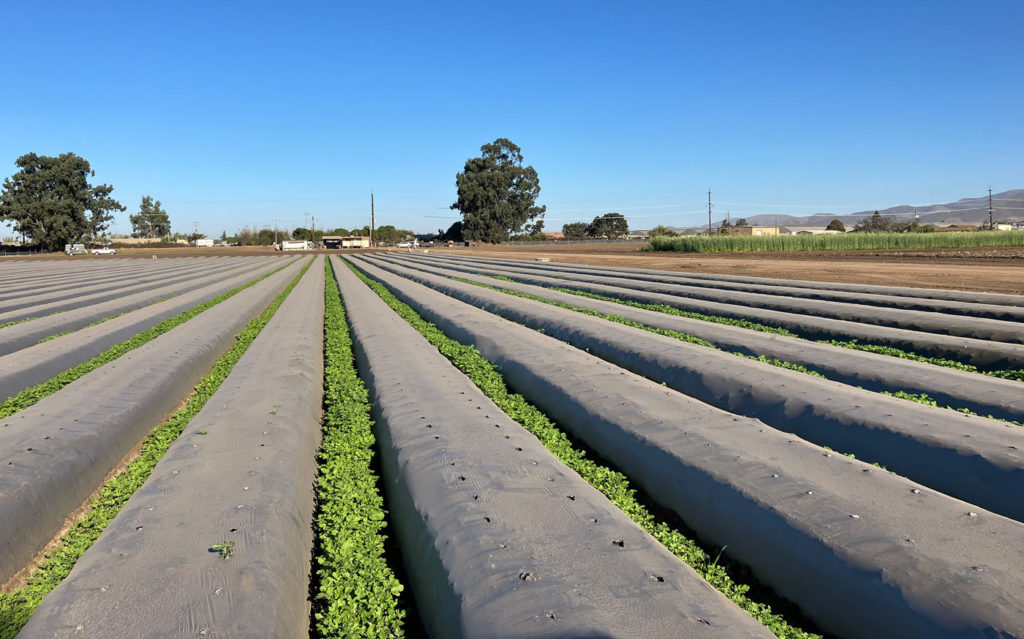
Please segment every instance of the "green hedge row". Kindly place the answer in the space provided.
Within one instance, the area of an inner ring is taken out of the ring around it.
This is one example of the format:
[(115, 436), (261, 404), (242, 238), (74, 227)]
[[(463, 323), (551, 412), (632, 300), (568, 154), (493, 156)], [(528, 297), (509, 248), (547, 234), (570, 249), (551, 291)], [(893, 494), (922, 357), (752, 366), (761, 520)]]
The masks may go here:
[(326, 269), (324, 345), (324, 401), (323, 440), (319, 456), (319, 474), (317, 485), (318, 507), (315, 522), (313, 628), (318, 637), (402, 637), (405, 613), (400, 600), (403, 587), (386, 561), (384, 529), (387, 525), (383, 501), (378, 488), (379, 480), (372, 467), (375, 439), (373, 434), (369, 393), (356, 371), (347, 320), (335, 277), (328, 259)]
[(142, 486), (156, 465), (193, 417), (199, 412), (229, 374), (234, 366), (311, 265), (310, 261), (260, 316), (251, 321), (243, 331), (237, 335), (235, 345), (214, 364), (213, 370), (199, 382), (184, 408), (173, 414), (150, 434), (143, 444), (140, 455), (132, 461), (126, 469), (105, 483), (97, 497), (92, 500), (89, 512), (62, 537), (60, 546), (48, 555), (24, 587), (11, 592), (0, 594), (0, 639), (13, 639), (29, 619), (44, 597), (65, 579), (79, 558), (94, 542), (135, 491)]
[(349, 268), (377, 293), (386, 303), (408, 322), (470, 379), (509, 416), (533, 434), (560, 460), (603, 493), (635, 522), (711, 584), (779, 637), (805, 638), (818, 636), (795, 626), (779, 614), (773, 612), (768, 604), (754, 600), (749, 594), (750, 586), (737, 582), (734, 571), (718, 563), (718, 559), (668, 523), (658, 518), (638, 500), (626, 476), (598, 462), (592, 454), (575, 446), (569, 439), (549, 418), (519, 395), (509, 392), (499, 371), (473, 347), (464, 345), (450, 338), (434, 325), (428, 322), (387, 290), (383, 285), (369, 278), (350, 264)]
[(908, 233), (849, 233), (814, 235), (772, 235), (754, 236), (726, 235), (669, 237), (661, 236), (651, 238), (645, 251), (697, 252), (708, 253), (863, 250), (918, 249), (964, 248), (1000, 246), (1024, 246), (1024, 232), (1014, 231), (983, 231), (979, 232)]

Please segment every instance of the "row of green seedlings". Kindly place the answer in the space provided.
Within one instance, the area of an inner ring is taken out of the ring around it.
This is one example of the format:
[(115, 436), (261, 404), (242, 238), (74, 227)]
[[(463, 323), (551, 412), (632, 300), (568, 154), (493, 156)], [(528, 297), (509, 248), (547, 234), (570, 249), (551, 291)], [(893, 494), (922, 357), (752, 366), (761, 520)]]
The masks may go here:
[(289, 263), (255, 279), (163, 321), (154, 326), (112, 346), (102, 353), (85, 362), (65, 371), (42, 383), (24, 390), (0, 403), (0, 420), (29, 407), (92, 371), (147, 343), (209, 309), (282, 270), (292, 264)]
[(642, 528), (698, 573), (711, 585), (729, 598), (779, 637), (806, 638), (819, 636), (797, 626), (794, 622), (773, 611), (769, 603), (755, 599), (748, 584), (740, 583), (737, 576), (742, 569), (718, 563), (722, 553), (714, 554), (669, 522), (670, 517), (663, 517), (643, 503), (625, 475), (600, 462), (596, 455), (574, 442), (545, 415), (521, 396), (509, 391), (500, 372), (474, 348), (450, 338), (434, 325), (426, 321), (410, 307), (399, 300), (383, 285), (370, 279), (349, 263), (349, 268), (394, 310), (418, 331), (507, 414), (539, 439), (548, 450), (601, 492)]
[[(104, 483), (98, 495), (91, 502), (89, 512), (73, 525), (61, 539), (58, 548), (48, 554), (24, 586), (8, 593), (0, 593), (0, 639), (13, 639), (27, 622), (45, 596), (64, 580), (80, 557), (95, 541), (132, 495), (142, 486), (157, 464), (190, 421), (202, 408), (223, 382), (241, 357), (308, 269), (311, 263), (306, 265), (268, 307), (239, 333), (232, 348), (215, 363), (211, 372), (200, 381), (190, 395), (184, 408), (174, 413), (151, 433), (142, 445), (140, 454), (123, 471)], [(222, 557), (231, 554), (222, 552)]]
[[(740, 318), (712, 315), (683, 310), (664, 304), (652, 304), (603, 295), (566, 287), (549, 287), (553, 290), (592, 299), (617, 303), (622, 305), (650, 310), (672, 315), (738, 327), (756, 331), (801, 339), (805, 339), (800, 335), (784, 328), (771, 326)], [(971, 372), (1018, 381), (1024, 381), (1024, 369), (996, 370), (982, 370), (975, 366), (954, 360), (924, 356), (889, 346), (863, 343), (856, 340), (809, 340), (829, 345), (879, 354)], [(506, 276), (475, 273), (495, 279), (515, 283), (520, 283)]]
[[(622, 317), (547, 299), (539, 296), (488, 285), (470, 280), (453, 277), (450, 279), (567, 309), (699, 345), (721, 350), (715, 345), (703, 339), (684, 333), (650, 326)], [(559, 291), (596, 299), (697, 319), (799, 338), (799, 336), (784, 329), (757, 324), (746, 320), (734, 320), (719, 316), (709, 316), (680, 310), (670, 306), (645, 304), (564, 288), (552, 288)], [(889, 355), (906, 359), (925, 362), (1017, 381), (1024, 381), (1024, 370), (984, 372), (972, 366), (949, 360), (922, 357), (889, 347), (860, 345), (856, 342), (820, 341), (820, 343)], [(928, 395), (896, 391), (883, 391), (882, 394), (930, 406), (940, 407), (975, 416), (979, 414), (967, 408), (940, 404)], [(755, 360), (821, 378), (826, 376), (803, 366), (763, 356), (755, 356), (733, 351), (733, 355)], [(999, 418), (1003, 422), (1024, 426), (1021, 422)], [(516, 282), (503, 276), (490, 276), (508, 282)], [(988, 418), (997, 419), (988, 414)]]
[[(667, 314), (789, 337), (804, 339), (801, 335), (780, 327), (775, 327), (739, 318), (711, 315), (682, 310), (665, 304), (651, 304), (603, 295), (566, 287), (549, 287), (553, 290), (592, 299), (616, 303), (621, 305), (650, 310)], [(1024, 381), (1024, 369), (992, 370), (982, 370), (975, 366), (954, 360), (924, 356), (889, 346), (863, 343), (856, 340), (810, 340), (818, 343), (905, 359), (1015, 381)], [(520, 283), (513, 279), (505, 276), (476, 273), (494, 279), (515, 283)]]
[[(496, 287), (466, 279), (450, 276), (452, 280), (507, 294), (512, 296), (539, 302), (632, 327), (679, 340), (684, 342), (706, 347), (716, 350), (723, 350), (714, 344), (701, 338), (678, 331), (651, 326), (617, 315), (604, 313), (591, 309), (575, 306), (527, 293)], [(820, 378), (825, 378), (822, 374), (800, 365), (761, 355), (757, 356), (739, 352), (729, 352), (733, 355), (766, 363)]]
[(319, 474), (316, 487), (317, 507), (314, 524), (314, 567), (312, 625), (316, 637), (403, 637), (406, 613), (401, 595), (404, 588), (387, 561), (384, 531), (387, 525), (383, 499), (378, 488), (380, 481), (373, 467), (374, 438), (369, 392), (357, 374), (346, 315), (332, 267), (327, 259), (326, 270), (324, 343), (324, 400), (323, 439), (319, 457)]
[(714, 236), (687, 236), (679, 237), (659, 236), (651, 238), (645, 250), (652, 251), (691, 252), (709, 253), (811, 251), (967, 248), (998, 246), (1024, 246), (1024, 231), (985, 231), (978, 232), (922, 233), (856, 233), (813, 235), (740, 236), (736, 235)]

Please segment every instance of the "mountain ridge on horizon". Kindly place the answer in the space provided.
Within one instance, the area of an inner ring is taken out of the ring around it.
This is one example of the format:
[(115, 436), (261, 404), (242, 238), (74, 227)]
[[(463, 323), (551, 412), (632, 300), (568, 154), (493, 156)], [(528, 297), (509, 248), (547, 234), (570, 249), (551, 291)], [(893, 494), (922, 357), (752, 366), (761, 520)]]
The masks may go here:
[[(922, 224), (962, 224), (977, 225), (988, 222), (988, 195), (980, 197), (963, 198), (954, 202), (921, 206), (901, 205), (877, 210), (881, 215), (904, 221), (912, 220), (916, 214)], [(864, 219), (874, 214), (874, 210), (845, 214), (816, 213), (802, 216), (779, 214), (762, 214), (745, 217), (750, 226), (825, 226), (833, 220), (838, 219), (849, 229)], [(1024, 221), (1024, 189), (1012, 189), (992, 196), (993, 221)], [(668, 227), (676, 230), (707, 227), (701, 225), (696, 227)], [(717, 220), (711, 226), (720, 227), (723, 220)], [(733, 222), (743, 216), (732, 216)]]

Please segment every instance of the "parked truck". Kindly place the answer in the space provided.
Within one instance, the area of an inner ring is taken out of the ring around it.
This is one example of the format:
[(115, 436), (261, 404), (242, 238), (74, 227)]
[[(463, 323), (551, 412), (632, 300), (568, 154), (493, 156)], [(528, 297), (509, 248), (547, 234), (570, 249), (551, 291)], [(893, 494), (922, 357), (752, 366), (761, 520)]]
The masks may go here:
[(279, 250), (283, 251), (294, 250), (308, 250), (308, 243), (304, 240), (284, 240), (281, 241)]
[(83, 255), (87, 254), (87, 252), (84, 244), (79, 243), (75, 244), (66, 244), (64, 251), (67, 255)]

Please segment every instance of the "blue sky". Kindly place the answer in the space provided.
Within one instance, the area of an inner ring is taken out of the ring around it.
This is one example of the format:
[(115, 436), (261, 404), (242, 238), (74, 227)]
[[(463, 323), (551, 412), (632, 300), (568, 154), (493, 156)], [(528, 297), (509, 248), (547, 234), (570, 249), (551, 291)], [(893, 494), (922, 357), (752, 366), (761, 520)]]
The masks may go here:
[(633, 228), (706, 224), (706, 190), (712, 188), (716, 215), (841, 213), (906, 204), (931, 204), (1024, 187), (1024, 2), (572, 2), (348, 3), (50, 2), (7, 7), (0, 30), (8, 86), (0, 103), (0, 177), (14, 174), (16, 157), (28, 152), (52, 155), (72, 151), (86, 158), (128, 211), (118, 215), (112, 231), (130, 232), (128, 217), (146, 194), (162, 201), (177, 232), (230, 233), (244, 226), (301, 226), (313, 215), (319, 227), (355, 227), (368, 223), (370, 190), (375, 192), (378, 222), (427, 233), (456, 220), (454, 176), (483, 143), (505, 136), (522, 147), (525, 162), (538, 170), (548, 231), (613, 210), (624, 213)]

